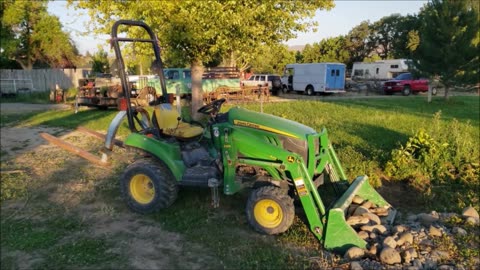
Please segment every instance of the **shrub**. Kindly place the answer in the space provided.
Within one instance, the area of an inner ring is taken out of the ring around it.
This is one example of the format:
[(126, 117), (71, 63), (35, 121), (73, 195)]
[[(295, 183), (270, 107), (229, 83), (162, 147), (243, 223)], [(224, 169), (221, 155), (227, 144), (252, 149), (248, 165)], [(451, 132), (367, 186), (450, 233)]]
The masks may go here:
[[(474, 141), (466, 130), (465, 125), (461, 125), (456, 119), (452, 120), (447, 126), (443, 126), (440, 121), (440, 111), (434, 115), (432, 124), (428, 130), (421, 129), (403, 145), (392, 151), (392, 159), (386, 163), (385, 173), (393, 181), (405, 180), (414, 188), (421, 191), (428, 197), (442, 204), (442, 199), (447, 204), (453, 200), (457, 202), (457, 207), (461, 207), (478, 204), (478, 195), (474, 195), (480, 184), (479, 151)], [(450, 189), (448, 193), (442, 192), (445, 188)]]

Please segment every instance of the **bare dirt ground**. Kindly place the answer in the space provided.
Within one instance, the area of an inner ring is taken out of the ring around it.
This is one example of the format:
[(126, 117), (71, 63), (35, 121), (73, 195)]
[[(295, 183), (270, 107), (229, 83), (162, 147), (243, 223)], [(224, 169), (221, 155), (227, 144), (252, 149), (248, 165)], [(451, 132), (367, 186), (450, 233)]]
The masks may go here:
[[(4, 126), (1, 130), (1, 163), (2, 177), (16, 175), (20, 178), (29, 178), (28, 183), (36, 188), (35, 194), (28, 194), (26, 199), (12, 203), (1, 203), (2, 217), (9, 219), (41, 220), (45, 218), (45, 209), (49, 209), (57, 214), (75, 217), (89, 227), (59, 241), (66, 242), (72, 237), (99, 237), (110, 242), (114, 248), (109, 252), (127, 260), (127, 265), (96, 265), (99, 267), (113, 269), (199, 269), (211, 268), (217, 261), (208, 254), (208, 248), (188, 242), (182, 235), (164, 230), (157, 222), (126, 210), (119, 198), (113, 203), (107, 203), (98, 193), (98, 189), (117, 190), (118, 174), (132, 156), (123, 149), (115, 150), (121, 158), (113, 162), (113, 166), (107, 169), (92, 165), (86, 161), (56, 146), (49, 144), (38, 135), (42, 132), (49, 133), (94, 153), (101, 148), (102, 142), (79, 132), (50, 127)], [(15, 269), (30, 269), (45, 260), (43, 250), (28, 252), (11, 251), (2, 249), (2, 261), (6, 258), (14, 261)], [(69, 109), (69, 106), (61, 105), (15, 104), (1, 104), (1, 114), (38, 111), (54, 109)]]

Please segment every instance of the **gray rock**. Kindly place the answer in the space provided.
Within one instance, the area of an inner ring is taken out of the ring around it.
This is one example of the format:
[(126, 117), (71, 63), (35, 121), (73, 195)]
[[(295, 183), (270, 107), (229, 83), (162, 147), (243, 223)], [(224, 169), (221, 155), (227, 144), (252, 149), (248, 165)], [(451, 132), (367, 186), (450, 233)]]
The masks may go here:
[(402, 258), (405, 263), (410, 263), (412, 259), (418, 258), (418, 255), (415, 249), (413, 248), (408, 248), (410, 249), (404, 250), (401, 254)]
[(381, 225), (375, 225), (371, 226), (369, 225), (365, 225), (360, 228), (362, 231), (379, 233), (380, 234), (384, 234), (387, 230), (385, 226)]
[(374, 225), (373, 228), (374, 226), (373, 232), (376, 232), (381, 234), (385, 234), (387, 231), (386, 227), (385, 226), (380, 224), (381, 225)]
[(419, 247), (421, 251), (427, 251), (431, 250), (434, 246), (434, 244), (431, 240), (427, 239), (423, 239), (419, 244)]
[(352, 203), (356, 204), (360, 204), (359, 205), (363, 203), (364, 202), (363, 198), (359, 197), (361, 196), (355, 195), (353, 199), (352, 198)]
[(467, 217), (465, 221), (466, 224), (475, 225), (477, 225), (479, 223), (479, 219), (477, 219), (473, 217)]
[(378, 208), (374, 208), (370, 210), (370, 212), (376, 214), (378, 216), (388, 216), (388, 209), (383, 207), (376, 207)]
[(468, 234), (466, 230), (462, 228), (458, 227), (454, 227), (452, 231), (453, 233), (457, 235), (464, 236)]
[(368, 225), (363, 225), (365, 226), (361, 226), (360, 230), (361, 228), (361, 230), (369, 233), (373, 232), (374, 228), (374, 226)]
[(380, 218), (376, 215), (372, 213), (365, 213), (361, 216), (364, 217), (368, 218), (372, 226), (373, 225), (380, 225), (381, 223), (381, 222)]
[(353, 270), (363, 270), (363, 268), (359, 262), (355, 261), (354, 261), (350, 263), (350, 269)]
[(422, 213), (417, 215), (417, 218), (420, 223), (426, 226), (429, 226), (435, 222), (437, 222), (439, 219), (439, 217), (435, 217), (437, 216), (430, 214)]
[(437, 262), (430, 260), (426, 260), (424, 264), (424, 269), (437, 269)]
[(374, 204), (373, 203), (369, 201), (365, 201), (361, 206), (367, 209), (373, 208), (374, 206)]
[(430, 254), (430, 259), (431, 257), (432, 261), (439, 262), (437, 261), (447, 260), (451, 257), (450, 256), (449, 252), (440, 250), (433, 250)]
[(420, 270), (422, 269), (416, 266), (409, 266), (405, 269), (410, 270)]
[(348, 208), (347, 212), (348, 216), (352, 216), (356, 209), (357, 208), (360, 206), (356, 204), (351, 204)]
[(368, 252), (371, 256), (372, 255), (376, 257), (378, 252), (378, 243), (373, 244), (368, 250)]
[(438, 270), (455, 270), (455, 267), (448, 265), (440, 265), (439, 267), (438, 265)]
[(348, 249), (344, 255), (344, 259), (345, 259), (349, 261), (361, 259), (364, 257), (365, 253), (366, 252), (362, 249), (357, 247), (352, 247)]
[(462, 212), (462, 216), (465, 218), (472, 217), (476, 219), (477, 220), (479, 220), (479, 213), (471, 206), (464, 208)]
[(365, 231), (361, 231), (356, 234), (361, 238), (361, 239), (366, 240), (369, 236), (368, 232)]
[(419, 269), (423, 269), (423, 265), (422, 261), (418, 259), (414, 259), (414, 262), (413, 260), (412, 265), (418, 267)]
[(417, 221), (417, 215), (415, 214), (409, 214), (407, 217), (407, 221), (408, 223), (412, 223), (416, 221)]
[(408, 230), (408, 228), (404, 225), (397, 225), (393, 227), (392, 232), (395, 233), (400, 233)]
[(438, 237), (442, 236), (442, 231), (436, 227), (431, 225), (430, 224), (428, 235), (432, 237)]
[(401, 263), (401, 257), (399, 252), (392, 248), (388, 247), (385, 248), (384, 247), (380, 253), (380, 261), (383, 263), (391, 265), (394, 264)]
[(353, 216), (360, 216), (366, 213), (370, 213), (369, 209), (362, 206), (360, 206), (354, 211)]
[(398, 245), (402, 245), (407, 243), (410, 244), (413, 244), (413, 237), (412, 233), (408, 232), (403, 232), (405, 233), (400, 234), (398, 239), (397, 242), (402, 243)]
[(386, 237), (383, 241), (383, 246), (385, 247), (396, 248), (397, 244), (397, 243), (394, 239), (393, 237), (389, 236), (390, 237)]
[(362, 216), (358, 215), (352, 215), (354, 216), (350, 216), (347, 220), (347, 224), (351, 225), (349, 226), (354, 226), (365, 225), (369, 223), (370, 221), (371, 220), (367, 217)]
[(404, 251), (401, 253), (401, 257), (403, 261), (403, 262), (408, 263), (410, 263), (413, 258), (412, 258), (410, 253), (406, 251)]

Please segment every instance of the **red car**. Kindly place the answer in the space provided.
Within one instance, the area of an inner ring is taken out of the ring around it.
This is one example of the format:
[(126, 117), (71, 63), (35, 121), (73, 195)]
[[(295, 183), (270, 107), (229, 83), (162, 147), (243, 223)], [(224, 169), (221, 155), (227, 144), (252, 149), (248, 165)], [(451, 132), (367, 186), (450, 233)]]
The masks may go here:
[[(429, 88), (429, 83), (428, 79), (422, 79), (424, 78), (417, 79), (413, 77), (411, 73), (402, 73), (393, 79), (385, 82), (383, 88), (385, 94), (390, 95), (396, 92), (401, 92), (404, 96), (408, 96), (412, 93), (427, 92)], [(436, 95), (437, 91), (434, 86), (432, 89), (432, 95)]]

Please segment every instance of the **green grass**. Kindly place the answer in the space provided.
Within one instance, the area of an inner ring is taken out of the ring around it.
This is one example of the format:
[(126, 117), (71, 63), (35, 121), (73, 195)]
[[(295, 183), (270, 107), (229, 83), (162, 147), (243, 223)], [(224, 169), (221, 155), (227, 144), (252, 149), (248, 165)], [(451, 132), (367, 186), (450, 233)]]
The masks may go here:
[(20, 93), (14, 96), (8, 97), (2, 97), (0, 100), (1, 103), (28, 103), (41, 104), (45, 104), (50, 103), (50, 97), (49, 99), (50, 92), (44, 91), (46, 92)]
[[(263, 105), (264, 112), (294, 120), (319, 130), (325, 127), (341, 161), (350, 178), (366, 173), (380, 184), (386, 164), (391, 158), (392, 151), (402, 145), (420, 129), (431, 129), (435, 113), (440, 111), (439, 132), (450, 132), (449, 128), (454, 119), (458, 119), (458, 126), (463, 132), (465, 137), (478, 147), (480, 140), (479, 97), (452, 97), (448, 103), (437, 97), (429, 105), (422, 96), (394, 98), (323, 101), (298, 101)], [(320, 268), (335, 265), (340, 259), (323, 254), (320, 244), (310, 231), (300, 209), (291, 229), (279, 236), (266, 236), (255, 233), (247, 224), (244, 212), (248, 190), (231, 196), (221, 195), (220, 208), (213, 210), (210, 206), (210, 190), (185, 188), (180, 191), (178, 200), (169, 208), (153, 215), (135, 217), (149, 223), (160, 224), (162, 229), (182, 235), (189, 244), (201, 247), (215, 259), (210, 262), (211, 268), (243, 269), (300, 269), (313, 267), (311, 258), (321, 258), (314, 264)], [(110, 251), (115, 245), (115, 238), (75, 236), (77, 232), (88, 231), (90, 225), (82, 223), (79, 216), (72, 218), (72, 223), (58, 216), (61, 210), (38, 210), (49, 218), (39, 223), (30, 219), (19, 222), (12, 220), (2, 223), (2, 249), (38, 253), (45, 259), (34, 267), (42, 269), (91, 268), (107, 266), (109, 262), (127, 260)], [(114, 110), (83, 110), (76, 114), (72, 110), (36, 113), (24, 115), (1, 115), (2, 127), (6, 125), (43, 125), (73, 129), (80, 125), (105, 133), (111, 120), (118, 112)], [(114, 168), (110, 179), (95, 180), (95, 196), (111, 207), (103, 210), (105, 215), (116, 215), (128, 211), (119, 198), (117, 179), (122, 170)], [(464, 186), (459, 186), (452, 190), (456, 197), (441, 197), (437, 205), (417, 206), (424, 211), (443, 211), (442, 204), (452, 204), (457, 211), (468, 201), (478, 200), (478, 194), (465, 192)], [(461, 245), (478, 245), (478, 238), (467, 238), (457, 240), (459, 258), (465, 261), (477, 256), (479, 252), (470, 252)], [(13, 192), (24, 192), (24, 186), (14, 186), (12, 175), (8, 186), (13, 188)], [(15, 268), (15, 259), (7, 256), (1, 260)], [(124, 136), (129, 132), (125, 122), (119, 129), (119, 135)], [(76, 167), (75, 177), (80, 177), (88, 167)], [(246, 105), (249, 109), (260, 111), (259, 105)], [(453, 240), (447, 239), (440, 244), (450, 247)], [(59, 180), (54, 181), (55, 185), (64, 180), (60, 169)], [(461, 194), (474, 198), (462, 199)], [(41, 196), (44, 203), (49, 196)], [(14, 198), (17, 194), (12, 193), (8, 199)], [(456, 198), (461, 201), (446, 200)]]

